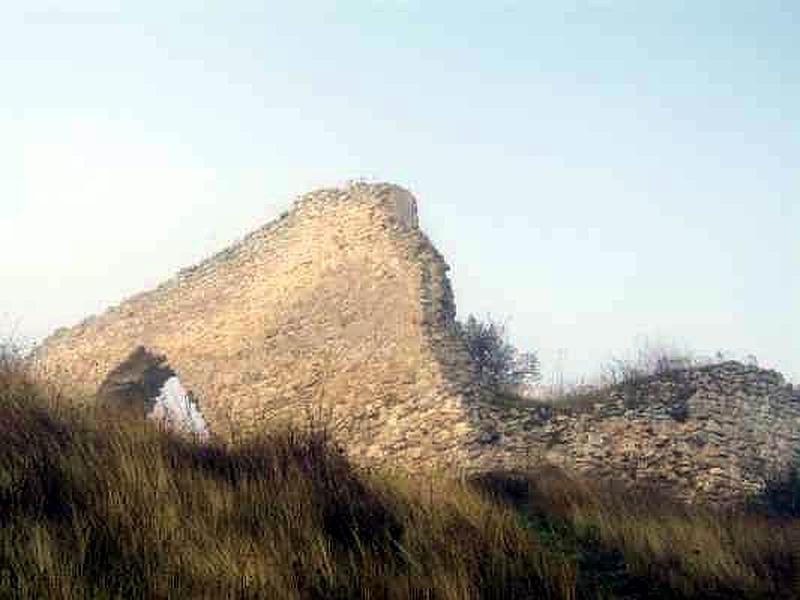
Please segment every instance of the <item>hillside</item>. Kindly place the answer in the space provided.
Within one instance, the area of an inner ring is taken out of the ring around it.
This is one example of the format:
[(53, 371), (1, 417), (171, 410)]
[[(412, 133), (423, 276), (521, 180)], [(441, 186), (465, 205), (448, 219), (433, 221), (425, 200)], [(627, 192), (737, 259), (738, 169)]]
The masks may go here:
[(674, 504), (654, 494), (627, 492), (574, 479), (553, 468), (524, 473), (492, 473), (460, 482), (429, 475), (417, 479), (357, 468), (345, 458), (323, 429), (284, 430), (231, 447), (215, 442), (195, 442), (158, 429), (151, 423), (99, 408), (76, 408), (74, 399), (61, 397), (57, 381), (35, 381), (18, 360), (5, 356), (0, 369), (0, 598), (110, 598), (114, 597), (301, 598), (791, 598), (800, 596), (800, 520), (751, 512), (720, 512)]

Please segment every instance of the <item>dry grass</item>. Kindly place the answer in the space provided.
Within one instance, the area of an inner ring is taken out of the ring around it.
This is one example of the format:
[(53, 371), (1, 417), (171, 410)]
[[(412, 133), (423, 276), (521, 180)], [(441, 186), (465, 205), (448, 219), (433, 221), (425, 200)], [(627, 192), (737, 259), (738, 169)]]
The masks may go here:
[(7, 365), (0, 374), (0, 597), (51, 598), (207, 597), (212, 598), (448, 598), (569, 597), (559, 591), (574, 588), (574, 572), (558, 557), (542, 550), (511, 508), (492, 502), (462, 483), (454, 482), (433, 486), (358, 472), (337, 450), (323, 432), (284, 432), (231, 449), (216, 445), (199, 445), (162, 432), (145, 422), (127, 421), (112, 413), (69, 409), (50, 398), (18, 368)]
[(800, 527), (796, 521), (770, 519), (752, 514), (725, 515), (674, 505), (655, 496), (594, 487), (551, 470), (519, 475), (497, 475), (469, 481), (370, 474), (352, 467), (322, 431), (285, 431), (233, 449), (214, 444), (200, 445), (162, 432), (147, 423), (125, 420), (109, 412), (72, 409), (30, 378), (15, 358), (0, 355), (0, 598), (434, 598), (451, 599), (492, 598), (788, 598), (800, 595)]
[(710, 507), (688, 506), (674, 502), (653, 491), (631, 490), (579, 480), (555, 469), (544, 468), (535, 473), (494, 475), (480, 479), (480, 486), (509, 501), (528, 519), (531, 527), (554, 546), (574, 555), (578, 561), (579, 589), (586, 589), (587, 583), (611, 597), (654, 598), (800, 598), (800, 519), (770, 517), (753, 511), (714, 511)]

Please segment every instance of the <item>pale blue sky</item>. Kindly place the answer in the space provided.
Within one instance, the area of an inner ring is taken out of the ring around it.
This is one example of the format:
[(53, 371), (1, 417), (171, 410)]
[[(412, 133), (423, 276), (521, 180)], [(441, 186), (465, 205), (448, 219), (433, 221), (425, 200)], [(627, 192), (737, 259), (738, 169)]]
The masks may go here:
[(567, 379), (593, 375), (611, 355), (622, 355), (646, 338), (666, 341), (706, 355), (722, 349), (741, 357), (749, 353), (800, 382), (800, 4), (794, 2), (510, 2), (492, 3), (379, 1), (310, 3), (202, 2), (61, 2), (53, 0), (0, 9), (0, 329), (36, 338), (165, 279), (276, 216), (300, 192), (354, 178), (392, 181), (408, 187), (419, 197), (422, 225), (448, 259), (460, 312), (505, 316), (517, 345), (540, 350), (547, 378), (563, 368)]

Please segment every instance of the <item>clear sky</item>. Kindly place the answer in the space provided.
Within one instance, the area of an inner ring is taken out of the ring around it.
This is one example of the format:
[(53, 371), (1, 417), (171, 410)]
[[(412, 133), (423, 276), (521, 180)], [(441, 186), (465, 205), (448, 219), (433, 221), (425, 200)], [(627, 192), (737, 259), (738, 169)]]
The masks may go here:
[(36, 338), (156, 284), (280, 214), (298, 193), (359, 177), (400, 183), (418, 196), (422, 225), (449, 261), (460, 316), (472, 312), (506, 318), (515, 343), (540, 352), (547, 379), (562, 371), (568, 379), (594, 374), (610, 356), (623, 355), (644, 339), (661, 340), (707, 355), (721, 349), (739, 356), (751, 354), (800, 383), (800, 6), (796, 1), (578, 2), (257, 2), (31, 1), (0, 5), (0, 330)]

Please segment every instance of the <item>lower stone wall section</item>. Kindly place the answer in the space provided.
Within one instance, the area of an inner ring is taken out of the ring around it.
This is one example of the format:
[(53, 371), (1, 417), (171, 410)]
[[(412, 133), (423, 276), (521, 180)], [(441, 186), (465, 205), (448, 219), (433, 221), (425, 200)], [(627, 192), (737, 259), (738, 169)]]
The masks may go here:
[(502, 406), (486, 404), (481, 407), (482, 418), (496, 430), (495, 440), (474, 456), (477, 470), (524, 467), (531, 464), (551, 463), (594, 478), (622, 480), (631, 484), (654, 485), (688, 501), (737, 502), (762, 493), (770, 479), (780, 479), (800, 456), (800, 391), (785, 382), (779, 373), (731, 362), (677, 371), (610, 390), (604, 399), (581, 408), (551, 406)]

